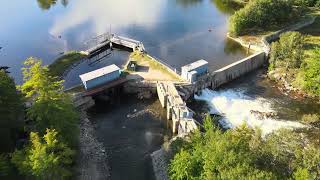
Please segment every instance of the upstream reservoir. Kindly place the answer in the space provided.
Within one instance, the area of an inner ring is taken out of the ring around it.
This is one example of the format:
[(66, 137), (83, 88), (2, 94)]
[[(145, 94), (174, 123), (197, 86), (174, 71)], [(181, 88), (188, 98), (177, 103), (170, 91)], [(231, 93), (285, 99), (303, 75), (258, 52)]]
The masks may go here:
[[(232, 10), (223, 5), (219, 0), (88, 0), (31, 0), (27, 1), (15, 0), (2, 2), (0, 20), (1, 24), (0, 33), (0, 65), (9, 66), (11, 74), (18, 84), (22, 84), (22, 76), (21, 69), (23, 61), (30, 56), (41, 58), (46, 65), (51, 63), (64, 52), (72, 50), (83, 50), (87, 48), (86, 42), (99, 34), (111, 32), (142, 41), (148, 53), (161, 59), (172, 66), (178, 68), (199, 59), (205, 59), (209, 64), (211, 70), (215, 70), (247, 56), (246, 50), (226, 37), (228, 30), (228, 19)], [(150, 163), (149, 154), (158, 148), (172, 136), (164, 117), (165, 111), (160, 110), (160, 102), (155, 98), (141, 100), (127, 95), (123, 95), (111, 104), (100, 102), (90, 111), (90, 118), (95, 124), (97, 137), (104, 145), (110, 158), (108, 162), (111, 167), (111, 179), (153, 179), (152, 167)], [(278, 112), (280, 119), (251, 120), (250, 124), (263, 126), (269, 132), (278, 127), (296, 127), (301, 125), (296, 122), (303, 114), (318, 112), (320, 106), (311, 100), (302, 101), (293, 99), (283, 95), (275, 88), (273, 83), (263, 78), (257, 78), (257, 73), (253, 73), (215, 91), (205, 90), (194, 98), (208, 102), (210, 112), (218, 112), (226, 115), (225, 122), (231, 126), (251, 117), (247, 114), (252, 110), (265, 110)], [(128, 60), (129, 52), (114, 50), (112, 55), (93, 64), (88, 61), (82, 63), (73, 69), (65, 78), (65, 86), (69, 87), (80, 83), (79, 75), (111, 64), (115, 64), (120, 67)]]

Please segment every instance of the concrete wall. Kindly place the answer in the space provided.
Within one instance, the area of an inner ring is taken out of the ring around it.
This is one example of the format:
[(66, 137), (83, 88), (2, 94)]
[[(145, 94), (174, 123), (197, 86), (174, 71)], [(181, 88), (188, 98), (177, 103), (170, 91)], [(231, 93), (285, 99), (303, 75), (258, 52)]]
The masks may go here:
[(231, 81), (237, 78), (260, 67), (266, 62), (265, 58), (265, 54), (264, 52), (260, 52), (255, 54), (236, 62), (222, 68), (214, 72), (211, 77), (212, 78), (211, 83), (211, 88), (215, 88), (223, 84)]
[(302, 28), (310, 25), (313, 24), (316, 18), (316, 17), (313, 16), (295, 24), (287, 27), (281, 30), (275, 32), (271, 34), (264, 36), (261, 40), (264, 46), (264, 52), (265, 50), (266, 54), (270, 54), (269, 53), (271, 49), (270, 44), (278, 39), (282, 33), (288, 32), (291, 31), (296, 31)]
[[(265, 52), (261, 51), (248, 57), (226, 66), (207, 75), (200, 77), (199, 77), (197, 82), (191, 86), (186, 84), (186, 88), (189, 89), (188, 92), (193, 93), (197, 92), (200, 90), (210, 87), (213, 89), (218, 87), (223, 84), (227, 83), (247, 73), (257, 69), (263, 66), (266, 62)], [(185, 96), (190, 97), (191, 93), (189, 96), (188, 94)]]

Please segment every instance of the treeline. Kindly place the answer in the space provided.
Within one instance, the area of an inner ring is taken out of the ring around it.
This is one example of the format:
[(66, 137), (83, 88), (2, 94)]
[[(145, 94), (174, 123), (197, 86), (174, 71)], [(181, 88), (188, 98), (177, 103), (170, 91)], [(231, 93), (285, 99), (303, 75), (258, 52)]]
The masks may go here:
[[(14, 127), (18, 125), (24, 125), (24, 132), (29, 135), (26, 142), (16, 147), (13, 153), (6, 151), (7, 155), (0, 156), (0, 169), (2, 172), (0, 175), (10, 177), (10, 167), (14, 166), (21, 174), (28, 178), (35, 179), (63, 179), (72, 175), (71, 168), (75, 154), (75, 150), (78, 140), (78, 114), (73, 106), (71, 99), (67, 94), (63, 93), (63, 87), (62, 82), (56, 77), (51, 76), (47, 66), (43, 66), (40, 60), (33, 58), (29, 58), (24, 62), (25, 67), (23, 69), (24, 83), (16, 89), (13, 79), (8, 76), (5, 72), (0, 71), (0, 80), (5, 79), (7, 83), (0, 83), (1, 94), (0, 95), (1, 122), (7, 122), (10, 126)], [(7, 139), (8, 142), (15, 142), (16, 139)], [(24, 114), (23, 103), (25, 103), (26, 108)], [(12, 133), (19, 133), (14, 128)], [(16, 102), (9, 104), (7, 102)], [(19, 123), (15, 122), (19, 119)], [(8, 148), (12, 150), (12, 146)], [(7, 93), (4, 94), (2, 90)]]
[(204, 134), (198, 131), (191, 135), (189, 140), (178, 139), (171, 146), (173, 147), (175, 154), (169, 166), (169, 173), (170, 179), (178, 180), (197, 179), (291, 179), (303, 180), (310, 179), (316, 179), (320, 177), (320, 152), (316, 146), (312, 144), (308, 144), (306, 140), (297, 133), (284, 129), (277, 131), (262, 138), (259, 130), (254, 130), (249, 128), (244, 125), (235, 129), (228, 130), (224, 132), (214, 125), (211, 118), (207, 117), (204, 122)]
[(250, 0), (245, 7), (236, 12), (230, 18), (230, 33), (235, 36), (246, 34), (248, 32), (253, 30), (257, 31), (258, 30), (268, 30), (273, 27), (277, 27), (287, 23), (288, 21), (293, 20), (299, 18), (304, 14), (305, 14), (306, 6), (320, 6), (320, 0)]

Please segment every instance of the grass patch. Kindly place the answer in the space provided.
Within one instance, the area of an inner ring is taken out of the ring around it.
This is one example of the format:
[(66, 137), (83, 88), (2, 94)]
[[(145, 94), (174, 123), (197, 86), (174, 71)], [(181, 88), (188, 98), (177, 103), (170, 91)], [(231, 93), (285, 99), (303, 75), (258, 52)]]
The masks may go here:
[[(168, 75), (173, 79), (176, 80), (180, 80), (180, 77), (176, 74), (172, 72), (166, 67), (157, 61), (151, 58), (146, 54), (136, 51), (131, 53), (129, 58), (132, 59), (134, 59), (137, 63), (138, 66), (142, 66), (147, 64), (148, 65), (150, 69), (156, 70)], [(127, 70), (127, 72), (131, 72), (129, 71)], [(127, 68), (126, 66), (125, 69)]]
[(86, 57), (87, 56), (82, 54), (79, 52), (75, 51), (71, 51), (67, 53), (56, 59), (53, 63), (49, 65), (50, 73), (54, 76), (62, 77), (63, 73), (71, 66), (75, 63)]
[(313, 50), (317, 48), (320, 48), (320, 14), (319, 14), (314, 23), (306, 27), (305, 27), (298, 31), (306, 36), (306, 43), (304, 47), (305, 51), (305, 55), (306, 53), (307, 57), (311, 55), (312, 55)]

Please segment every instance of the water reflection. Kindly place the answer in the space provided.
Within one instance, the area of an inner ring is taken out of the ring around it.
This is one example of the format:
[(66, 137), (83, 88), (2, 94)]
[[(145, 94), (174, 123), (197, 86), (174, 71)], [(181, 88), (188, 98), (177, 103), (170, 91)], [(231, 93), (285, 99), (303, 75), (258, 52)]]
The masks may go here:
[[(39, 7), (43, 10), (49, 10), (52, 6), (56, 5), (56, 4), (58, 0), (37, 0)], [(69, 1), (70, 0), (61, 0), (61, 4), (66, 7), (68, 5)]]
[(130, 0), (119, 0), (115, 1), (109, 0), (95, 0), (94, 2), (86, 0), (77, 0), (77, 3), (70, 5), (70, 10), (57, 16), (54, 23), (49, 32), (51, 34), (56, 36), (61, 34), (68, 30), (79, 27), (83, 26), (87, 26), (91, 27), (91, 33), (95, 35), (100, 34), (107, 32), (112, 28), (112, 32), (122, 27), (125, 27), (129, 25), (134, 25), (141, 26), (149, 28), (153, 27), (155, 20), (158, 19), (163, 6), (166, 2), (162, 0), (137, 0), (133, 2)]
[(243, 51), (243, 49), (241, 49), (241, 45), (238, 43), (236, 43), (232, 40), (228, 38), (225, 41), (224, 51), (225, 53), (230, 55), (231, 54), (236, 54)]
[(204, 0), (175, 0), (177, 1), (175, 2), (183, 7), (187, 7), (194, 6), (196, 4), (198, 4), (202, 2)]
[(233, 1), (217, 0), (211, 0), (211, 1), (219, 11), (224, 13), (227, 14), (232, 14), (237, 10), (241, 8), (241, 5)]

